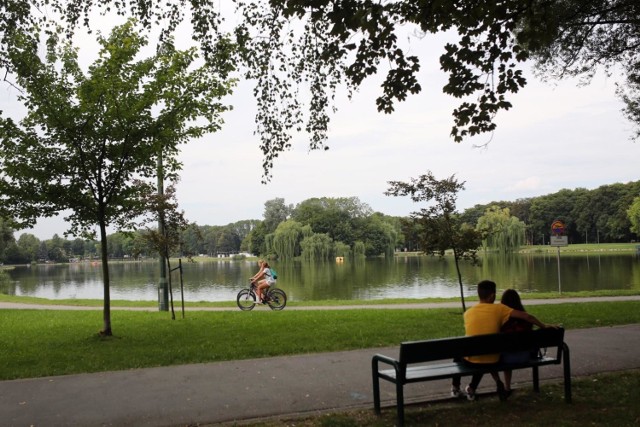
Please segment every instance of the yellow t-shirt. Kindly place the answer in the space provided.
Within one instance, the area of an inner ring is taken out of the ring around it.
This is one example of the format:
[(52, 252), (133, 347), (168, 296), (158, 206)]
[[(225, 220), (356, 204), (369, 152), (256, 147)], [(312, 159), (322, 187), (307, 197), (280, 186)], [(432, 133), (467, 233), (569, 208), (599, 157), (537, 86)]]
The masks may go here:
[[(472, 307), (464, 313), (465, 334), (468, 336), (475, 335), (498, 333), (501, 327), (509, 318), (513, 309), (503, 304), (479, 303)], [(473, 363), (494, 363), (498, 362), (500, 355), (498, 354), (483, 355), (466, 357), (467, 360)]]

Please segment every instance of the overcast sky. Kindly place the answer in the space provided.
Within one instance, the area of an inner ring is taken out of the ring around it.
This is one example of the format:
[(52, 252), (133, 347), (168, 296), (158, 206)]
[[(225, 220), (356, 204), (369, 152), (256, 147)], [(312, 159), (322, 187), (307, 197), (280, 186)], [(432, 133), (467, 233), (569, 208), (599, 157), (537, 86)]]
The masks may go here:
[[(376, 211), (391, 215), (404, 216), (421, 208), (406, 198), (387, 197), (383, 194), (390, 180), (405, 181), (431, 171), (440, 179), (455, 175), (466, 184), (458, 199), (458, 210), (498, 200), (513, 200), (552, 193), (564, 188), (596, 188), (602, 185), (639, 180), (640, 143), (631, 142), (633, 127), (621, 114), (622, 103), (615, 96), (615, 81), (599, 75), (588, 86), (579, 87), (574, 79), (555, 84), (539, 82), (528, 69), (528, 85), (518, 94), (511, 97), (513, 109), (499, 113), (496, 132), (456, 144), (449, 136), (452, 120), (451, 113), (458, 101), (441, 93), (446, 77), (439, 69), (438, 57), (442, 52), (442, 37), (426, 40), (412, 39), (410, 49), (421, 58), (420, 82), (424, 91), (399, 104), (392, 115), (376, 112), (375, 98), (380, 92), (380, 79), (370, 79), (350, 101), (341, 92), (338, 96), (338, 112), (332, 116), (327, 151), (309, 151), (306, 134), (296, 136), (292, 149), (276, 159), (269, 184), (262, 185), (262, 155), (254, 128), (255, 104), (251, 96), (252, 82), (242, 82), (228, 101), (235, 109), (226, 114), (223, 130), (184, 145), (180, 157), (185, 167), (178, 188), (178, 200), (188, 219), (202, 225), (224, 225), (244, 219), (262, 219), (265, 201), (283, 197), (286, 203), (295, 205), (311, 197), (357, 197)], [(66, 229), (64, 222), (59, 218), (42, 220), (29, 232), (41, 239), (49, 239), (55, 233), (62, 234)], [(15, 113), (21, 109), (15, 105), (15, 90), (3, 86), (0, 95), (0, 109)], [(486, 143), (486, 148), (475, 148)]]

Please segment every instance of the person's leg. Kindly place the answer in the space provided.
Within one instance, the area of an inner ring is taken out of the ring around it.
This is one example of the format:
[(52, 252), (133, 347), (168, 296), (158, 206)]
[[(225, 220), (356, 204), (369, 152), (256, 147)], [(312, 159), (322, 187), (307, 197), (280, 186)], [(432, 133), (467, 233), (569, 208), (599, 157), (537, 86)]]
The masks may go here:
[(475, 391), (478, 387), (483, 377), (483, 374), (474, 374), (472, 377), (472, 379), (469, 385)]
[[(460, 397), (462, 394), (460, 389), (461, 381), (461, 376), (453, 376), (452, 378), (451, 391), (451, 396), (454, 397)], [(456, 358), (452, 361), (459, 364), (464, 359)]]
[(501, 401), (504, 401), (508, 398), (508, 394), (506, 390), (504, 385), (500, 379), (499, 374), (496, 372), (492, 372), (491, 375), (496, 383), (497, 391), (497, 393)]
[(260, 295), (259, 297), (261, 301), (262, 300), (263, 300), (266, 293), (265, 289), (269, 287), (269, 286), (266, 281), (267, 280), (261, 280), (258, 284), (258, 291)]
[(471, 381), (467, 387), (465, 388), (465, 392), (467, 396), (467, 399), (472, 401), (476, 400), (476, 391), (483, 377), (483, 374), (473, 374), (472, 377)]
[(461, 392), (460, 388), (461, 382), (461, 377), (459, 376), (455, 376), (452, 378), (451, 389), (451, 396), (454, 397), (460, 397), (462, 393)]
[(261, 286), (261, 292), (263, 296), (263, 300), (265, 300), (267, 298), (267, 294), (269, 290), (270, 286), (270, 284), (265, 280), (263, 284)]
[(262, 288), (263, 280), (258, 280), (256, 283), (256, 296), (259, 303), (262, 299)]
[(508, 392), (510, 392), (511, 388), (512, 370), (505, 370), (504, 373), (504, 382), (505, 390)]

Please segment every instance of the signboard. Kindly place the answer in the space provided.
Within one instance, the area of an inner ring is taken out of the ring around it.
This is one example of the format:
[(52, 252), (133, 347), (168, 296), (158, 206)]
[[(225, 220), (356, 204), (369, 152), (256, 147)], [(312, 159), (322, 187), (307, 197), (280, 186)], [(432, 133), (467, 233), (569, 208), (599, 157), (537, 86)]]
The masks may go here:
[(561, 236), (565, 234), (565, 225), (563, 221), (559, 220), (556, 220), (552, 223), (551, 228), (552, 234), (555, 236)]
[(562, 236), (552, 235), (550, 238), (550, 246), (556, 247), (567, 246), (568, 246), (568, 236)]
[(560, 294), (561, 292), (561, 286), (560, 263), (560, 247), (568, 246), (568, 236), (565, 236), (565, 223), (561, 220), (557, 219), (552, 222), (551, 229), (552, 234), (550, 240), (550, 246), (557, 247), (558, 277), (558, 288)]

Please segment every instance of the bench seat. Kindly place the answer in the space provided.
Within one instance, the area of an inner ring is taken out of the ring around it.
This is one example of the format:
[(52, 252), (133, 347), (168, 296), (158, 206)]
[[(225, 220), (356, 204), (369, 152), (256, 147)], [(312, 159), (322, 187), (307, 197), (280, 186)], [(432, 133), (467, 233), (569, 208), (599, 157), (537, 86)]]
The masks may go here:
[[(447, 379), (457, 376), (469, 376), (479, 373), (499, 372), (504, 370), (531, 369), (534, 392), (539, 392), (539, 375), (538, 368), (543, 366), (563, 364), (565, 401), (571, 403), (571, 383), (569, 349), (564, 340), (564, 328), (548, 328), (528, 332), (504, 334), (506, 333), (406, 342), (400, 344), (400, 355), (398, 360), (378, 353), (372, 357), (372, 367), (374, 406), (376, 413), (380, 414), (380, 394), (379, 383), (380, 379), (396, 384), (396, 394), (398, 418), (398, 425), (404, 425), (404, 384)], [(543, 355), (515, 364), (500, 363), (483, 365), (479, 364), (472, 365), (453, 361), (467, 356), (526, 351), (540, 348), (546, 349)], [(392, 369), (380, 369), (380, 365), (389, 365)]]

